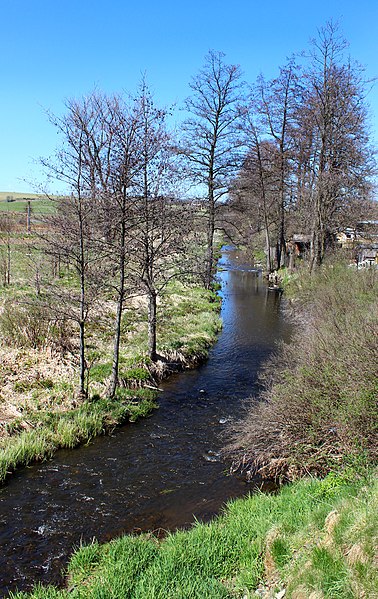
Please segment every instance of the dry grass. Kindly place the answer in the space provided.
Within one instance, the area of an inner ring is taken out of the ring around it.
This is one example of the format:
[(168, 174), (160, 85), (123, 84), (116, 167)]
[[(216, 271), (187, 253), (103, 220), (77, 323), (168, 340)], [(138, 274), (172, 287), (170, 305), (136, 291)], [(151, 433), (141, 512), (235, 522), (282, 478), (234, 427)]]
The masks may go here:
[(2, 383), (0, 397), (0, 437), (9, 436), (12, 430), (12, 422), (18, 420), (18, 426), (24, 429), (29, 429), (28, 418), (32, 413), (41, 411), (52, 410), (62, 412), (72, 409), (77, 403), (73, 389), (72, 381), (75, 376), (75, 367), (73, 361), (44, 348), (38, 349), (10, 348), (3, 345), (0, 349), (0, 375)]
[[(0, 304), (0, 481), (19, 465), (50, 456), (59, 447), (72, 447), (123, 422), (147, 415), (155, 406), (154, 401), (159, 380), (169, 375), (172, 371), (192, 367), (206, 356), (207, 349), (215, 339), (220, 323), (218, 305), (214, 296), (208, 291), (176, 284), (172, 288), (173, 302), (168, 294), (159, 304), (160, 321), (158, 333), (160, 359), (153, 365), (147, 355), (147, 306), (145, 297), (136, 296), (128, 300), (123, 316), (119, 378), (120, 387), (114, 402), (107, 399), (112, 360), (115, 305), (109, 298), (103, 298), (92, 312), (87, 329), (87, 382), (89, 403), (78, 395), (78, 331), (71, 322), (55, 321), (55, 313), (34, 302), (29, 287), (10, 287), (3, 289)], [(43, 444), (36, 437), (36, 432), (43, 429)], [(195, 312), (195, 318), (189, 318), (191, 310)]]
[(302, 310), (302, 324), (289, 345), (282, 348), (279, 357), (267, 364), (266, 387), (260, 402), (253, 399), (244, 418), (232, 433), (233, 438), (228, 449), (234, 459), (234, 467), (242, 469), (250, 476), (257, 470), (266, 478), (292, 479), (305, 474), (323, 475), (331, 469), (340, 467), (352, 461), (375, 462), (377, 458), (378, 334), (377, 306), (378, 288), (378, 275), (374, 272), (357, 273), (342, 267), (326, 268), (313, 279), (300, 282), (301, 288), (297, 289), (298, 309)]

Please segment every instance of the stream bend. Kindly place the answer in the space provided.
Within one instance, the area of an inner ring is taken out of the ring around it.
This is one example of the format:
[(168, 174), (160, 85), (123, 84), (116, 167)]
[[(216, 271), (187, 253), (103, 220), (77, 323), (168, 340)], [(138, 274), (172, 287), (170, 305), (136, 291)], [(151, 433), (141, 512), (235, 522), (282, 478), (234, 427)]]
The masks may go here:
[(290, 336), (290, 325), (283, 318), (280, 295), (268, 289), (260, 272), (243, 263), (236, 250), (226, 246), (221, 257), (219, 279), (221, 284), (223, 329), (206, 363), (194, 370), (174, 375), (162, 385), (163, 391), (158, 401), (160, 407), (150, 418), (118, 428), (111, 436), (97, 438), (89, 445), (72, 450), (59, 452), (53, 460), (26, 468), (13, 475), (0, 491), (0, 594), (5, 597), (10, 590), (29, 590), (35, 582), (60, 583), (62, 571), (70, 554), (82, 542), (87, 543), (96, 537), (101, 543), (127, 532), (172, 530), (191, 525), (195, 518), (205, 520), (216, 514), (227, 500), (245, 494), (251, 488), (237, 476), (226, 476), (227, 465), (222, 462), (219, 454), (224, 442), (224, 430), (231, 420), (239, 418), (244, 400), (256, 391), (256, 377), (262, 364), (272, 352), (277, 342)]

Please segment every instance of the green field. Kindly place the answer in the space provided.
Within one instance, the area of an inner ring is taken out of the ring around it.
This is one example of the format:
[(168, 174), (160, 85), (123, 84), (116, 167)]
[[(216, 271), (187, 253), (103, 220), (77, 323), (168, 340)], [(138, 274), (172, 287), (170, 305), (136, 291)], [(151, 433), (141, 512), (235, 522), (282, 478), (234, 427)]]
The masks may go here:
[(42, 214), (50, 212), (54, 203), (43, 195), (30, 193), (12, 192), (0, 192), (0, 211), (19, 212), (26, 212), (27, 206), (27, 202), (30, 201), (31, 203), (32, 212)]

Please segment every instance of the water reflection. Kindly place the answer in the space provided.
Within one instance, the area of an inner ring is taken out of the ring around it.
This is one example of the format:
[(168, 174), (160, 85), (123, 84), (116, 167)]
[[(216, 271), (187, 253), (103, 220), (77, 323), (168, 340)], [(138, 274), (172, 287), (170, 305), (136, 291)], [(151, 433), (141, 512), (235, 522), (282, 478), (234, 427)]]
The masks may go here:
[(220, 460), (219, 452), (224, 442), (224, 428), (233, 419), (239, 417), (242, 401), (256, 390), (256, 376), (262, 362), (270, 355), (277, 341), (285, 337), (289, 331), (281, 313), (279, 295), (268, 291), (261, 274), (244, 263), (234, 250), (223, 253), (221, 263), (223, 270), (219, 276), (222, 287), (222, 314), (224, 325), (218, 341), (211, 351), (209, 360), (196, 370), (176, 375), (164, 383), (159, 409), (149, 419), (120, 428), (110, 437), (97, 438), (90, 445), (69, 451), (62, 451), (49, 463), (35, 465), (16, 474), (0, 492), (1, 533), (0, 588), (3, 594), (9, 589), (29, 589), (34, 581), (58, 582), (69, 553), (82, 541), (90, 542), (94, 537), (104, 542), (125, 532), (170, 530), (192, 524), (194, 518), (207, 519), (216, 514), (227, 499), (244, 494), (249, 488), (241, 478), (225, 476), (226, 465)]

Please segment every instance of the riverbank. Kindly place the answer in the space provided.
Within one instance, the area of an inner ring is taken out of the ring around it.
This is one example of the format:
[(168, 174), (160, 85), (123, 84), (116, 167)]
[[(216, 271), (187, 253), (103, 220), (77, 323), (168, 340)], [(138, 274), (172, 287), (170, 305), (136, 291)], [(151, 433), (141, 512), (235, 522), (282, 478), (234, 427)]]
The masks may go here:
[(293, 278), (286, 288), (285, 297), (292, 302), (292, 311), (296, 324), (296, 331), (290, 343), (283, 346), (262, 372), (263, 402), (258, 402), (253, 398), (241, 420), (234, 426), (229, 451), (234, 461), (234, 467), (250, 475), (257, 472), (264, 477), (288, 481), (306, 475), (325, 476), (329, 471), (352, 467), (358, 471), (361, 466), (377, 464), (377, 440), (378, 350), (377, 345), (378, 323), (377, 317), (378, 275), (376, 270), (355, 271), (342, 262), (326, 265), (311, 276), (305, 271)]
[(328, 475), (324, 480), (306, 479), (282, 488), (277, 495), (255, 494), (228, 504), (221, 516), (206, 524), (197, 523), (188, 531), (179, 531), (160, 541), (152, 535), (126, 536), (104, 545), (95, 542), (78, 550), (72, 557), (68, 567), (65, 589), (38, 586), (31, 594), (21, 593), (10, 596), (19, 599), (81, 599), (99, 597), (118, 599), (205, 599), (248, 599), (253, 597), (303, 599), (343, 598), (374, 598), (378, 586), (377, 571), (374, 566), (375, 558), (374, 532), (377, 528), (377, 472), (371, 471), (360, 477), (350, 473)]
[(230, 248), (223, 251), (218, 279), (221, 285), (223, 326), (216, 343), (211, 348), (210, 359), (199, 367), (172, 377), (160, 385), (164, 390), (159, 396), (160, 409), (150, 418), (144, 418), (134, 425), (118, 428), (111, 436), (101, 436), (87, 446), (68, 451), (60, 451), (53, 460), (24, 469), (9, 480), (0, 497), (0, 510), (7, 525), (1, 530), (0, 595), (18, 589), (27, 592), (37, 580), (44, 584), (60, 584), (70, 556), (81, 543), (90, 543), (94, 537), (101, 544), (125, 534), (190, 527), (195, 519), (208, 521), (221, 511), (226, 501), (245, 495), (249, 488), (240, 477), (225, 476), (225, 465), (220, 455), (224, 440), (224, 431), (231, 421), (238, 418), (245, 399), (255, 386), (257, 373), (278, 342), (289, 338), (291, 327), (282, 314), (280, 296), (269, 292), (262, 277), (240, 258), (239, 254)]
[[(315, 418), (318, 410), (322, 416), (333, 406), (332, 417), (345, 425), (344, 436), (348, 434), (347, 425), (356, 437), (344, 459), (341, 435), (327, 436), (325, 442), (320, 434), (301, 456), (313, 464), (314, 474), (329, 471), (323, 479), (312, 476), (284, 486), (276, 495), (255, 494), (228, 504), (221, 515), (206, 524), (196, 523), (190, 530), (173, 533), (160, 540), (153, 535), (125, 536), (102, 545), (96, 542), (80, 548), (72, 557), (67, 569), (65, 588), (37, 587), (32, 594), (19, 593), (16, 599), (53, 599), (103, 597), (141, 599), (147, 597), (154, 599), (219, 599), (248, 599), (256, 596), (267, 599), (375, 598), (378, 585), (376, 564), (377, 546), (377, 470), (372, 465), (374, 458), (366, 441), (373, 441), (374, 430), (366, 428), (373, 410), (371, 386), (376, 384), (376, 370), (363, 369), (353, 387), (349, 375), (356, 377), (355, 367), (361, 367), (361, 361), (351, 364), (357, 357), (364, 363), (376, 355), (376, 345), (368, 343), (377, 319), (372, 308), (376, 301), (376, 281), (372, 273), (361, 275), (333, 267), (306, 281), (296, 281), (295, 304), (306, 306), (299, 322), (318, 332), (323, 343), (314, 363), (311, 351), (304, 353), (306, 365), (297, 366), (290, 355), (286, 378), (280, 380), (281, 391), (296, 378), (304, 398), (317, 397), (317, 403), (311, 411)], [(286, 460), (288, 465), (299, 464), (294, 450)], [(305, 423), (313, 436), (317, 430), (308, 418)], [(335, 394), (342, 384), (346, 393), (342, 396)], [(301, 347), (295, 335), (293, 351)], [(303, 409), (298, 413), (303, 419), (309, 413)], [(298, 467), (291, 471), (298, 477), (301, 473)], [(357, 427), (363, 417), (363, 424), (359, 435)], [(289, 423), (294, 413), (286, 410)], [(320, 326), (316, 314), (320, 317), (326, 328)], [(314, 386), (322, 392), (314, 395)], [(336, 351), (342, 339), (342, 350)], [(348, 353), (353, 346), (357, 353)]]
[[(162, 541), (153, 535), (125, 536), (106, 544), (92, 543), (83, 547), (73, 555), (68, 566), (64, 590), (50, 587), (36, 589), (31, 596), (37, 599), (112, 597), (140, 599), (146, 597), (165, 599), (209, 598), (290, 597), (296, 599), (350, 598), (373, 597), (378, 581), (375, 567), (377, 518), (377, 496), (376, 471), (362, 459), (333, 469), (323, 480), (314, 477), (285, 486), (277, 495), (271, 496), (258, 493), (246, 499), (234, 501), (225, 508), (223, 514), (207, 524), (197, 524), (189, 530), (170, 534)], [(361, 310), (371, 306), (371, 281), (365, 281), (362, 294), (358, 294)], [(237, 305), (242, 313), (251, 308), (251, 295), (246, 304), (240, 304), (240, 294), (236, 293)], [(253, 323), (262, 321), (264, 312), (253, 312)], [(181, 453), (193, 444), (182, 445), (182, 435), (176, 448)], [(218, 362), (217, 373), (225, 376), (229, 386), (229, 371), (221, 372), (219, 366), (224, 360)], [(345, 305), (337, 294), (336, 302), (344, 315)], [(273, 301), (273, 293), (264, 293), (264, 301)], [(163, 491), (174, 495), (173, 483)], [(325, 319), (324, 308), (327, 303), (322, 300), (319, 306)], [(348, 280), (348, 292), (353, 290), (353, 282)], [(31, 597), (26, 593), (20, 593), (17, 598)], [(310, 299), (314, 297), (314, 288), (308, 291)], [(348, 303), (353, 295), (352, 291), (344, 301)], [(205, 492), (206, 498), (215, 490), (211, 485), (211, 492)], [(270, 311), (268, 320), (271, 325), (273, 315)], [(232, 318), (224, 325), (235, 324)], [(240, 347), (246, 349), (243, 338)], [(231, 350), (221, 356), (234, 354)], [(338, 284), (340, 293), (345, 288)], [(205, 389), (203, 384), (196, 389)]]
[[(146, 309), (142, 299), (133, 300), (124, 314), (122, 336), (123, 344), (120, 357), (120, 386), (114, 400), (109, 400), (106, 395), (111, 368), (111, 334), (104, 318), (98, 320), (90, 335), (92, 363), (88, 375), (88, 401), (79, 400), (75, 391), (77, 384), (77, 364), (72, 355), (55, 352), (49, 347), (35, 348), (26, 346), (10, 348), (4, 333), (7, 329), (2, 326), (2, 338), (0, 373), (3, 380), (0, 402), (0, 483), (19, 466), (51, 457), (58, 448), (71, 448), (112, 430), (116, 425), (147, 416), (156, 406), (159, 380), (180, 369), (191, 368), (206, 359), (208, 350), (214, 342), (221, 326), (219, 297), (215, 293), (196, 287), (175, 283), (170, 286), (159, 306), (158, 350), (159, 360), (153, 364), (147, 357), (147, 334)], [(107, 305), (106, 317), (111, 324), (111, 306)], [(3, 310), (2, 317), (9, 319), (9, 314)]]

